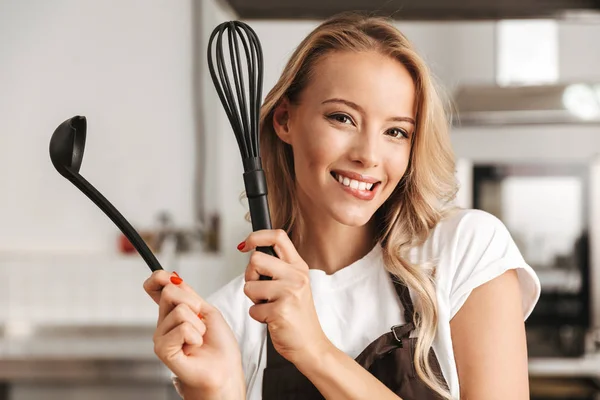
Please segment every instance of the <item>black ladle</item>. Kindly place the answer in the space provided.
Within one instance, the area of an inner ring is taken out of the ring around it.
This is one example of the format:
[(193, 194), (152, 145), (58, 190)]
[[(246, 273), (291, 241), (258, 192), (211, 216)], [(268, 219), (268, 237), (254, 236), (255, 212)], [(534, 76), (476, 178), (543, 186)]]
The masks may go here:
[(145, 242), (138, 233), (112, 204), (107, 199), (79, 174), (85, 148), (87, 122), (85, 116), (74, 116), (58, 126), (51, 137), (49, 149), (52, 164), (61, 175), (70, 181), (101, 209), (117, 226), (129, 240), (145, 261), (152, 271), (163, 269), (154, 255)]

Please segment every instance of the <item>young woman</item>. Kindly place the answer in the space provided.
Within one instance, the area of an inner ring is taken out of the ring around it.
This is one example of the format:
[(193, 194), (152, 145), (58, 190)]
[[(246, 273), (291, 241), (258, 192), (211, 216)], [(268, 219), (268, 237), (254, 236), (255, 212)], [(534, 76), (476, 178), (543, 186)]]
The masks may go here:
[[(502, 222), (484, 211), (455, 209), (451, 206), (457, 187), (447, 116), (426, 65), (403, 35), (384, 19), (342, 14), (319, 25), (296, 49), (275, 87), (266, 95), (261, 114), (261, 147), (274, 229), (251, 233), (237, 250), (251, 253), (246, 271), (205, 301), (175, 273), (155, 272), (143, 286), (159, 306), (158, 324), (154, 338), (156, 354), (174, 374), (179, 393), (186, 399), (439, 399), (528, 399), (528, 373), (524, 321), (533, 309), (540, 292), (539, 281), (518, 250)], [(274, 246), (278, 259), (253, 250), (257, 246)], [(260, 275), (270, 276), (273, 280), (259, 280)]]

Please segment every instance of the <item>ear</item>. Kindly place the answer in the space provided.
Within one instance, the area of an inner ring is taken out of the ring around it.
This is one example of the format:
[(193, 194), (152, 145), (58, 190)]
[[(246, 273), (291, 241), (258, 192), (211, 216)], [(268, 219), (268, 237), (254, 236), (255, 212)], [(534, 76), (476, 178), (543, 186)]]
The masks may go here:
[(291, 105), (288, 99), (285, 96), (279, 103), (276, 107), (273, 113), (273, 126), (276, 133), (279, 138), (284, 142), (291, 145), (290, 123), (290, 119)]

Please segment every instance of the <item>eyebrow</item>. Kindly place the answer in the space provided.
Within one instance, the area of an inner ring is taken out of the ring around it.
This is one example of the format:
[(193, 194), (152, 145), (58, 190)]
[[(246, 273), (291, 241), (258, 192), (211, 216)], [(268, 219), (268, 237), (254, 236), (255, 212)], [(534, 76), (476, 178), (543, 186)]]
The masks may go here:
[[(352, 108), (361, 113), (365, 113), (363, 108), (357, 104), (353, 102), (339, 98), (333, 98), (325, 100), (321, 104), (334, 103), (340, 103)], [(398, 116), (390, 118), (391, 121), (404, 122), (408, 122), (414, 125), (416, 124), (413, 118), (401, 116)]]

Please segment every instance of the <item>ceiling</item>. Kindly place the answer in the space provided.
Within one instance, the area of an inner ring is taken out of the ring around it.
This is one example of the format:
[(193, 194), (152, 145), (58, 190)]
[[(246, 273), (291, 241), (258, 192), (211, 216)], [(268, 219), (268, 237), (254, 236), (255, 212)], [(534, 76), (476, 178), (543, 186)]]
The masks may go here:
[(600, 0), (225, 0), (234, 9), (241, 19), (323, 19), (343, 11), (366, 11), (372, 14), (406, 20), (488, 20), (534, 18), (561, 17), (566, 11), (593, 11), (600, 12)]

